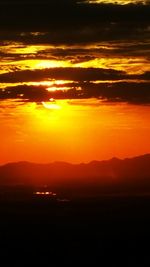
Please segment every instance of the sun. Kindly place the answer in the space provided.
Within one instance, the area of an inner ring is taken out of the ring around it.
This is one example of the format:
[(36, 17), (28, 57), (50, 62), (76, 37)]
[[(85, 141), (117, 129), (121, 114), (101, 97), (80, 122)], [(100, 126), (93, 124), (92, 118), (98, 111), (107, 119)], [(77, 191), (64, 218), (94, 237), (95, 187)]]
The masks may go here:
[(52, 110), (59, 110), (61, 108), (60, 105), (56, 104), (55, 100), (52, 98), (51, 98), (49, 102), (46, 102), (42, 101), (42, 104), (44, 108)]

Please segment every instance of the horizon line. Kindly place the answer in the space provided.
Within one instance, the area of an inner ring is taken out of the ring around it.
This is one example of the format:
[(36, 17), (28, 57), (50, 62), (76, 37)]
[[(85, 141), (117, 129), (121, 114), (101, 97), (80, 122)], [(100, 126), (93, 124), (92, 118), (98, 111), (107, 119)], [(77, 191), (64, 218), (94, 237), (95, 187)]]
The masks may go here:
[(134, 156), (122, 158), (114, 156), (114, 157), (106, 159), (98, 160), (94, 159), (90, 161), (86, 162), (81, 162), (77, 163), (65, 161), (57, 160), (50, 162), (43, 162), (45, 163), (38, 162), (34, 162), (26, 160), (12, 161), (11, 161), (4, 163), (0, 164), (0, 168), (1, 167), (11, 164), (25, 163), (28, 164), (43, 165), (47, 165), (59, 163), (63, 163), (71, 165), (79, 165), (83, 164), (87, 165), (93, 162), (103, 162), (110, 161), (115, 159), (116, 160), (120, 160), (120, 161), (133, 159), (146, 156), (150, 156), (150, 152), (148, 152), (148, 153), (136, 155)]

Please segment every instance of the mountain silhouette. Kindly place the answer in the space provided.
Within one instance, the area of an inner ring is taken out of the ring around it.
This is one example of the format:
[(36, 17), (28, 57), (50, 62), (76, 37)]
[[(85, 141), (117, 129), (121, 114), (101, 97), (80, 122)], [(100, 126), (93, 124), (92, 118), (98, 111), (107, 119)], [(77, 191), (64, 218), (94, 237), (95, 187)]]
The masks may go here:
[(84, 190), (91, 191), (99, 193), (112, 192), (110, 193), (127, 192), (138, 192), (145, 193), (150, 192), (150, 154), (144, 155), (132, 158), (127, 158), (123, 160), (115, 158), (109, 160), (101, 161), (91, 161), (90, 163), (72, 164), (64, 162), (56, 162), (48, 164), (40, 164), (25, 162), (9, 163), (0, 167), (0, 186), (8, 186), (23, 185), (27, 186), (32, 185), (37, 186), (46, 184), (50, 186), (55, 189), (60, 188), (68, 188), (73, 191), (74, 190)]

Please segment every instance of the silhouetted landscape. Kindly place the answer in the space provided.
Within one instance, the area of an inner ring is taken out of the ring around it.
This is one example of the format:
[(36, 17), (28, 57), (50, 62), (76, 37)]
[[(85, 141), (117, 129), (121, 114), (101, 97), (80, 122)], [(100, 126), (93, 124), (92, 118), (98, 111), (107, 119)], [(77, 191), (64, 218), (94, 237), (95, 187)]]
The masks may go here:
[(150, 154), (140, 156), (123, 160), (115, 158), (104, 161), (95, 161), (85, 164), (84, 163), (78, 164), (71, 164), (63, 162), (56, 162), (49, 164), (38, 164), (26, 162), (10, 163), (0, 167), (0, 186), (3, 187), (25, 187), (39, 187), (48, 186), (50, 190), (55, 191), (61, 195), (69, 195), (69, 197), (90, 196), (98, 196), (102, 194), (150, 194)]
[(82, 164), (76, 165), (60, 162), (49, 164), (34, 164), (25, 162), (11, 163), (0, 167), (1, 188), (0, 191), (0, 219), (1, 260), (4, 266), (11, 266), (12, 261), (15, 266), (21, 266), (22, 261), (28, 266), (80, 266), (125, 266), (148, 266), (148, 260), (149, 250), (147, 244), (150, 237), (150, 216), (149, 212), (150, 208), (150, 154), (130, 159), (121, 160), (114, 158), (107, 161), (94, 161), (87, 164)]
[(83, 267), (124, 267), (150, 266), (150, 77), (150, 0), (11, 0), (1, 0), (0, 5), (0, 267), (45, 267)]

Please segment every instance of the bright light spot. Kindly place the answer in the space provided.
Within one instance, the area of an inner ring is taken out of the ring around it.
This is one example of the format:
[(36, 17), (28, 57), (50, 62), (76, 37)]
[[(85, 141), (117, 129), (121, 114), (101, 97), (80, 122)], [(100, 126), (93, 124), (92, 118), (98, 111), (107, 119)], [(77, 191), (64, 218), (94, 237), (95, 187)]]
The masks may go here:
[(43, 100), (42, 104), (46, 109), (57, 110), (59, 110), (61, 107), (58, 105), (54, 103), (50, 103), (55, 101), (54, 100), (52, 97), (50, 100), (50, 102), (44, 102)]
[(40, 195), (44, 196), (45, 195), (56, 196), (56, 193), (54, 193), (50, 191), (38, 191), (33, 193), (35, 194), (33, 195)]
[(60, 87), (60, 88), (53, 86), (54, 87), (50, 87), (46, 89), (47, 91), (51, 92), (60, 91), (61, 90), (62, 91), (66, 91), (72, 89), (69, 87)]
[[(133, 3), (133, 0), (115, 0), (117, 1), (111, 0), (87, 0), (86, 2), (93, 4), (94, 3), (114, 3), (115, 1), (115, 4), (119, 4), (124, 5), (128, 4)], [(134, 2), (145, 4), (148, 2), (145, 0), (138, 0)]]
[(38, 62), (37, 63), (34, 67), (34, 68), (41, 69), (50, 68), (65, 67), (70, 67), (71, 65), (71, 63), (67, 61), (51, 60), (42, 60)]
[(56, 80), (55, 83), (57, 85), (66, 84), (71, 82), (73, 81), (65, 80)]

